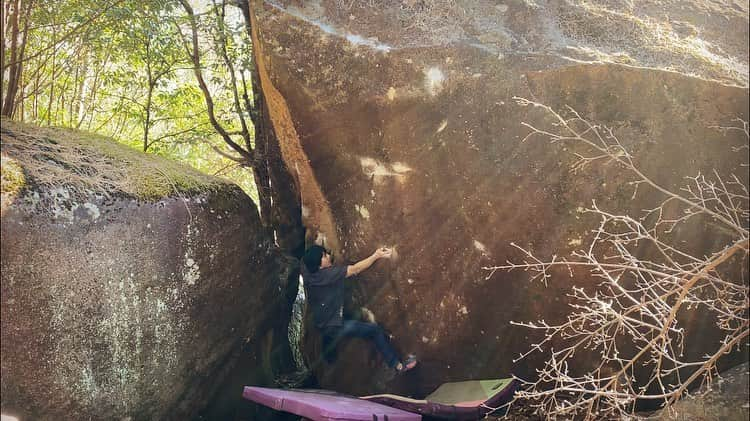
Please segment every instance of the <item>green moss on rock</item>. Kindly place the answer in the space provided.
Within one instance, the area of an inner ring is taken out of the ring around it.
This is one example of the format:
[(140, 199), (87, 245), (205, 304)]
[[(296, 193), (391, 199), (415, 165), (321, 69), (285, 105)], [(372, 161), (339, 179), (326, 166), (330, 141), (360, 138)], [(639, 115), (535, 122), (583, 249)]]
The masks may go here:
[[(152, 200), (172, 196), (192, 195), (220, 190), (231, 185), (228, 181), (206, 175), (179, 163), (165, 158), (147, 154), (103, 136), (66, 128), (44, 128), (2, 119), (3, 192), (19, 189), (25, 185), (53, 188), (63, 185), (74, 191), (98, 194), (128, 196), (144, 200)], [(6, 167), (6, 162), (14, 162)]]
[(26, 182), (26, 178), (23, 173), (22, 169), (14, 159), (3, 155), (0, 159), (0, 192), (4, 194), (15, 194), (25, 186)]

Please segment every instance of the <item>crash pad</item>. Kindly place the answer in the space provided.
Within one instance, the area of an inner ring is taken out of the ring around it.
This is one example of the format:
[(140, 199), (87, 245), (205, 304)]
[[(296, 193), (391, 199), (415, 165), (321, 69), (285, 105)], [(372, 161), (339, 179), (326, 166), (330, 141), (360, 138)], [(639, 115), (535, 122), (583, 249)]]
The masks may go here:
[(506, 404), (513, 399), (513, 395), (518, 386), (519, 382), (511, 377), (506, 379), (478, 380), (446, 383), (440, 386), (423, 400), (417, 400), (397, 395), (384, 394), (361, 397), (363, 399), (411, 412), (417, 413), (431, 417), (456, 420), (477, 420), (492, 412), (503, 414), (507, 410)]
[(276, 410), (288, 412), (317, 421), (416, 421), (421, 420), (421, 415), (404, 411), (393, 407), (380, 404), (375, 402), (321, 390), (288, 390), (245, 386), (242, 397), (249, 400), (272, 408)]

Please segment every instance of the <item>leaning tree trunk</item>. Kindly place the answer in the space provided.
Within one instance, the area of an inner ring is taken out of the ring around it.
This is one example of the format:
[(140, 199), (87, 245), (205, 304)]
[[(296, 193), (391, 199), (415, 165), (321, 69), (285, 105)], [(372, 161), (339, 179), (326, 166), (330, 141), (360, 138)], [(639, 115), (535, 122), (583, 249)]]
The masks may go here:
[[(304, 252), (305, 230), (301, 218), (301, 201), (297, 183), (282, 159), (277, 137), (270, 120), (270, 115), (267, 102), (262, 89), (257, 61), (253, 60), (253, 64), (251, 68), (253, 103), (252, 107), (249, 106), (249, 99), (246, 91), (244, 97), (256, 130), (256, 149), (264, 162), (258, 162), (258, 167), (267, 173), (267, 182), (263, 186), (268, 188), (268, 196), (273, 199), (273, 207), (269, 216), (273, 222), (275, 229), (278, 243), (287, 253), (300, 258)], [(239, 0), (237, 4), (243, 12), (246, 29), (254, 44), (256, 39), (253, 35), (253, 31), (250, 12), (250, 5), (248, 0)], [(257, 46), (253, 45), (253, 53), (257, 55)]]

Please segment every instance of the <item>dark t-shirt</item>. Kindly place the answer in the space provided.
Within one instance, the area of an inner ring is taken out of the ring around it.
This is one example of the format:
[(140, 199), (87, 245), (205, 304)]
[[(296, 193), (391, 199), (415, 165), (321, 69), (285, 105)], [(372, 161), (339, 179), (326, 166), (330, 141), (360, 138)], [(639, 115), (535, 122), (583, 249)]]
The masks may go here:
[(301, 270), (308, 297), (308, 303), (313, 313), (313, 318), (315, 326), (320, 329), (343, 326), (344, 280), (346, 276), (347, 268), (339, 265), (321, 269), (314, 273), (309, 273), (304, 263), (301, 266)]

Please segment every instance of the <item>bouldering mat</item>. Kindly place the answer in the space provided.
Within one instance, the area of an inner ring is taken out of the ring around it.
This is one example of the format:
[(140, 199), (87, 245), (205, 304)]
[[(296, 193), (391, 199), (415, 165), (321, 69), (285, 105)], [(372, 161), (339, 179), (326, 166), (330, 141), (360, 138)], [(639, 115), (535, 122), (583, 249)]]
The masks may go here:
[(492, 412), (496, 414), (504, 414), (507, 409), (506, 404), (513, 399), (513, 395), (519, 384), (517, 380), (510, 378), (504, 379), (480, 380), (446, 383), (440, 386), (423, 400), (418, 400), (396, 395), (383, 394), (361, 397), (363, 399), (411, 412), (431, 417), (455, 420), (477, 420)]
[(276, 410), (288, 412), (316, 421), (416, 421), (421, 420), (421, 415), (404, 411), (393, 407), (379, 404), (379, 403), (326, 391), (312, 390), (288, 390), (245, 386), (242, 397), (249, 400), (272, 408)]

